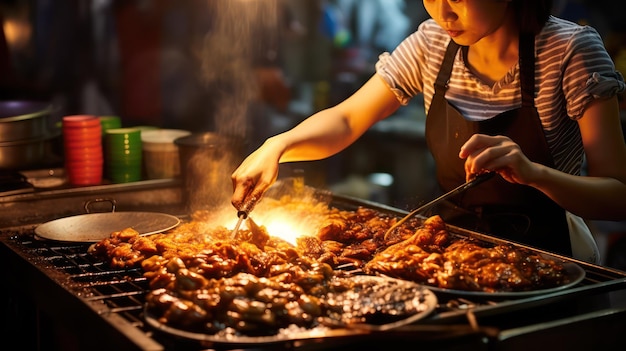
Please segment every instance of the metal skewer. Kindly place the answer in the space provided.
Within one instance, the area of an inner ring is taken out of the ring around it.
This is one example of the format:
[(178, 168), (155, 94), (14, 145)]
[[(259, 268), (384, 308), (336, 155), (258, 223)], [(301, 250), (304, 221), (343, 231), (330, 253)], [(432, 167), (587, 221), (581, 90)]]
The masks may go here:
[(385, 241), (391, 233), (410, 218), (444, 200), (456, 195), (493, 177), (497, 172), (486, 172), (477, 175), (472, 179), (452, 190), (421, 206), (411, 212), (404, 217), (387, 230), (384, 236)]
[(243, 211), (239, 211), (237, 212), (238, 220), (231, 234), (231, 238), (235, 238), (235, 237), (241, 226), (241, 225), (248, 215), (247, 212)]

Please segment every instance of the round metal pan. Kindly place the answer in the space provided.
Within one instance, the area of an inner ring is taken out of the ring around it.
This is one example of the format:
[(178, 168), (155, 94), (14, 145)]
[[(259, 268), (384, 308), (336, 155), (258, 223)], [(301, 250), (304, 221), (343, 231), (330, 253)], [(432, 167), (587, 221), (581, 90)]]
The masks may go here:
[[(152, 313), (145, 304), (144, 309), (144, 317), (148, 325), (158, 331), (185, 339), (200, 341), (205, 345), (217, 346), (221, 345), (229, 348), (246, 347), (252, 345), (256, 347), (274, 344), (282, 344), (310, 339), (324, 339), (337, 338), (367, 334), (374, 332), (384, 332), (411, 324), (427, 317), (436, 309), (438, 302), (436, 295), (428, 289), (416, 283), (388, 277), (380, 276), (357, 275), (349, 277), (337, 278), (350, 280), (354, 282), (357, 288), (345, 292), (345, 306), (367, 304), (385, 297), (388, 306), (401, 306), (406, 309), (405, 314), (397, 311), (398, 315), (387, 315), (398, 319), (390, 322), (366, 324), (344, 324), (339, 321), (336, 327), (319, 326), (309, 329), (298, 327), (281, 329), (278, 334), (262, 336), (252, 336), (225, 334), (209, 334), (181, 329), (163, 323), (160, 318)], [(367, 292), (360, 291), (359, 287), (376, 286), (375, 291), (370, 295), (370, 289), (366, 289)], [(384, 306), (378, 305), (378, 312), (386, 313)], [(405, 291), (395, 295), (394, 291)]]
[(526, 291), (497, 291), (493, 292), (477, 291), (471, 291), (451, 289), (442, 288), (425, 285), (429, 289), (436, 293), (453, 295), (466, 297), (468, 298), (477, 297), (495, 299), (507, 299), (522, 298), (552, 293), (571, 288), (577, 285), (585, 278), (586, 274), (585, 270), (580, 266), (572, 262), (564, 262), (565, 275), (568, 279), (564, 284), (549, 288)]
[(112, 232), (119, 231), (127, 228), (131, 228), (137, 231), (141, 235), (149, 235), (165, 231), (175, 227), (181, 222), (178, 217), (164, 213), (127, 211), (129, 212), (123, 212), (91, 213), (67, 217), (51, 221), (40, 225), (35, 228), (35, 234), (39, 237), (50, 240), (72, 242), (96, 242), (109, 237)]

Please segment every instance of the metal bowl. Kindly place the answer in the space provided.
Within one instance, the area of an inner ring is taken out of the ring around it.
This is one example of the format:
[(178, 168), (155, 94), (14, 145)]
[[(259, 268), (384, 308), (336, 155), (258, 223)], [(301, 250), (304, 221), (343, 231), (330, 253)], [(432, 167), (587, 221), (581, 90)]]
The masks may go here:
[(61, 135), (49, 135), (43, 137), (32, 139), (4, 142), (0, 142), (0, 169), (9, 170), (23, 170), (46, 166), (52, 162), (55, 154), (51, 151), (54, 149), (54, 144)]
[(39, 139), (45, 137), (49, 134), (50, 119), (52, 108), (49, 103), (39, 101), (17, 100), (9, 100), (5, 101), (0, 101), (0, 142), (8, 142)]
[(230, 206), (230, 198), (232, 191), (231, 174), (243, 160), (245, 144), (243, 138), (223, 135), (209, 132), (197, 133), (175, 139), (174, 143), (178, 146), (179, 154), (180, 169), (185, 185), (184, 200), (189, 208), (189, 212), (219, 208)]

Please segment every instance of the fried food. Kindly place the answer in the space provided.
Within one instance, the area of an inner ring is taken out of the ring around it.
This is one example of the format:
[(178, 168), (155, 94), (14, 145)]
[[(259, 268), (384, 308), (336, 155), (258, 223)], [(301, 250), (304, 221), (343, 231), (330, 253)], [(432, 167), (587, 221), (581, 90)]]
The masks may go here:
[[(511, 245), (494, 245), (451, 234), (440, 216), (436, 215), (425, 219), (413, 218), (395, 230), (393, 237), (385, 239), (384, 234), (398, 219), (366, 207), (351, 211), (315, 206), (310, 213), (324, 218), (316, 234), (299, 237), (294, 245), (272, 236), (265, 227), (253, 224), (239, 230), (233, 239), (229, 229), (212, 222), (207, 214), (195, 213), (192, 220), (164, 233), (142, 237), (131, 228), (117, 232), (90, 247), (89, 252), (115, 268), (142, 267), (150, 289), (146, 297), (148, 309), (161, 323), (202, 333), (233, 333), (237, 335), (271, 335), (291, 325), (309, 329), (332, 315), (342, 314), (324, 298), (330, 293), (350, 288), (337, 283), (336, 278), (346, 275), (341, 268), (346, 266), (370, 275), (383, 275), (446, 289), (489, 292), (520, 291), (549, 288), (567, 283), (567, 276), (562, 263)], [(291, 209), (304, 210), (306, 205), (290, 204)]]

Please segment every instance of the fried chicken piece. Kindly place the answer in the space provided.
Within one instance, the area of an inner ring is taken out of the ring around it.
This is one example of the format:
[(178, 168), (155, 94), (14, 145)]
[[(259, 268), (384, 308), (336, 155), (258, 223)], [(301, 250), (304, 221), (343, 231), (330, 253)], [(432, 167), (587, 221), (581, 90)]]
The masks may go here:
[(111, 233), (110, 237), (102, 240), (90, 246), (88, 252), (96, 257), (104, 259), (110, 259), (111, 266), (115, 268), (126, 268), (136, 266), (143, 260), (157, 253), (156, 247), (152, 241), (144, 237), (140, 237), (138, 232), (130, 227), (122, 230)]
[(300, 252), (304, 255), (309, 256), (314, 258), (318, 258), (326, 251), (322, 243), (323, 243), (319, 238), (311, 236), (301, 236), (296, 239), (297, 249)]
[(409, 280), (417, 282), (428, 282), (432, 275), (433, 270), (436, 270), (441, 264), (439, 254), (432, 254), (425, 251), (418, 245), (403, 242), (402, 245), (397, 244), (390, 247), (379, 253), (370, 261), (365, 264), (363, 269), (368, 274), (375, 274), (380, 273), (397, 278)]
[(356, 244), (351, 245), (345, 248), (342, 253), (342, 257), (352, 258), (362, 260), (369, 260), (373, 257), (375, 253), (378, 248), (378, 246), (372, 239), (368, 239)]
[(443, 218), (438, 215), (433, 215), (424, 220), (422, 227), (429, 229), (432, 232), (438, 232), (442, 230), (446, 230), (446, 226), (444, 221)]
[(330, 240), (342, 242), (346, 242), (348, 238), (346, 238), (344, 234), (349, 225), (347, 219), (339, 214), (334, 213), (324, 222), (322, 226), (319, 230), (317, 234), (320, 240), (324, 241), (326, 240)]
[(530, 280), (514, 265), (502, 262), (492, 262), (481, 266), (476, 272), (477, 282), (483, 291), (491, 292), (500, 291), (522, 291), (528, 289), (532, 285)]

